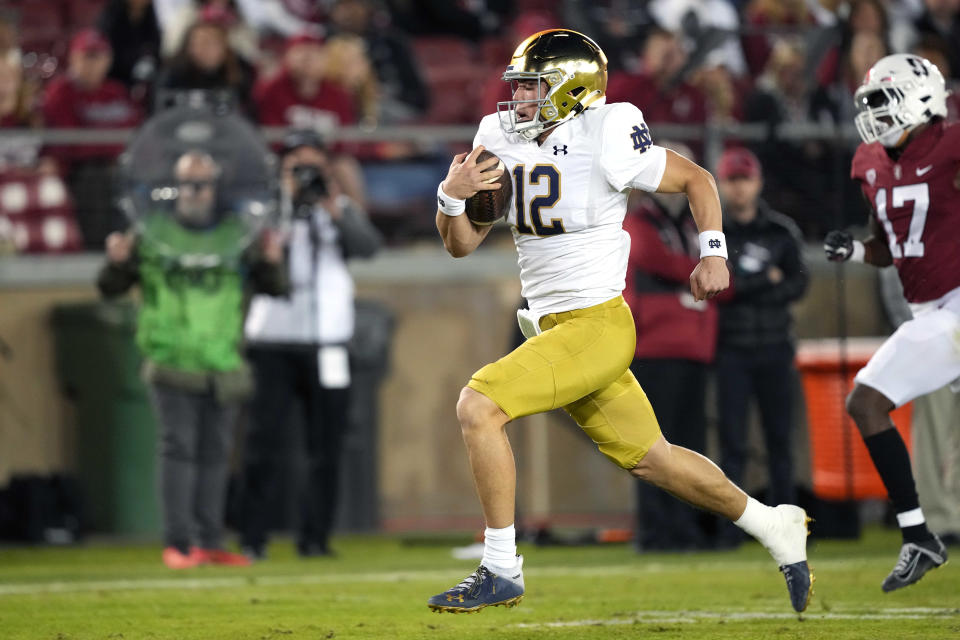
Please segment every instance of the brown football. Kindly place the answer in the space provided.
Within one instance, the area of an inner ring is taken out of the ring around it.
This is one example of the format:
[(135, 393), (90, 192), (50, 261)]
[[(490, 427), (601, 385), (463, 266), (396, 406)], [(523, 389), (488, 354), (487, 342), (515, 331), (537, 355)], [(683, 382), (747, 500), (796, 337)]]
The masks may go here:
[[(512, 180), (503, 162), (499, 162), (487, 172), (502, 168), (503, 174), (498, 178), (492, 177), (485, 182), (499, 182), (502, 187), (498, 190), (481, 190), (465, 201), (465, 213), (472, 222), (478, 225), (491, 225), (506, 215), (509, 210), (512, 196)], [(490, 158), (497, 157), (492, 153), (484, 149), (478, 156), (476, 162), (480, 163)]]

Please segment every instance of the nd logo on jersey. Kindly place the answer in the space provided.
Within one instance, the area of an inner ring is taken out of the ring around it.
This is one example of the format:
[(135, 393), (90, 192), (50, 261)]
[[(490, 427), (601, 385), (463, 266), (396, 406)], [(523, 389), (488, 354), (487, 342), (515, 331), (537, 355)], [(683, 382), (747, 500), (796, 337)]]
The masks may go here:
[(633, 143), (633, 149), (638, 150), (643, 154), (652, 144), (652, 139), (646, 123), (642, 123), (640, 126), (634, 125), (631, 135), (631, 139)]

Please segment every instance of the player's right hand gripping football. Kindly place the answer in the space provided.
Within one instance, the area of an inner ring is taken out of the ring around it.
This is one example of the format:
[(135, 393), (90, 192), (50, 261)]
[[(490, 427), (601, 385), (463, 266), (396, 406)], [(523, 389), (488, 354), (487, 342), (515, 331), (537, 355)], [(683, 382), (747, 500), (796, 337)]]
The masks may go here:
[(838, 230), (832, 230), (826, 236), (824, 242), (824, 249), (828, 260), (836, 262), (843, 262), (849, 260), (853, 251), (853, 238), (851, 234), (847, 232)]
[(500, 161), (495, 157), (490, 158), (478, 164), (475, 159), (485, 148), (481, 145), (467, 153), (462, 153), (455, 156), (449, 168), (447, 176), (442, 185), (443, 191), (450, 197), (464, 200), (471, 197), (481, 190), (495, 190), (501, 187), (496, 181), (486, 182), (503, 174), (503, 170), (490, 170)]

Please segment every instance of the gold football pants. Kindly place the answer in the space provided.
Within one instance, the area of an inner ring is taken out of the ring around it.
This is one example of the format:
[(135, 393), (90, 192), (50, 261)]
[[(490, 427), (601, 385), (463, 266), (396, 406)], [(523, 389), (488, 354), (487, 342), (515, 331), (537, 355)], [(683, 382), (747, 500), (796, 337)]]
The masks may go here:
[(634, 469), (660, 435), (660, 429), (650, 403), (629, 368), (634, 353), (636, 337), (632, 314), (621, 295), (604, 303), (583, 309), (545, 315), (540, 320), (541, 334), (530, 339), (506, 356), (482, 368), (473, 375), (468, 386), (492, 399), (511, 419), (563, 407), (597, 445), (602, 453), (624, 469)]

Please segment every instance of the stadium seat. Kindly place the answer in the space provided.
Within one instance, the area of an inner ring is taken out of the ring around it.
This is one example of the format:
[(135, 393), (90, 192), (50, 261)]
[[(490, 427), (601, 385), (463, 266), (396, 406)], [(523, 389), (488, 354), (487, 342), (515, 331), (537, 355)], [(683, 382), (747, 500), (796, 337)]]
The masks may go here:
[(18, 170), (0, 173), (0, 237), (10, 239), (16, 251), (23, 253), (61, 253), (81, 250), (83, 246), (81, 234), (74, 215), (73, 205), (65, 186), (59, 177), (40, 174), (31, 170)]

